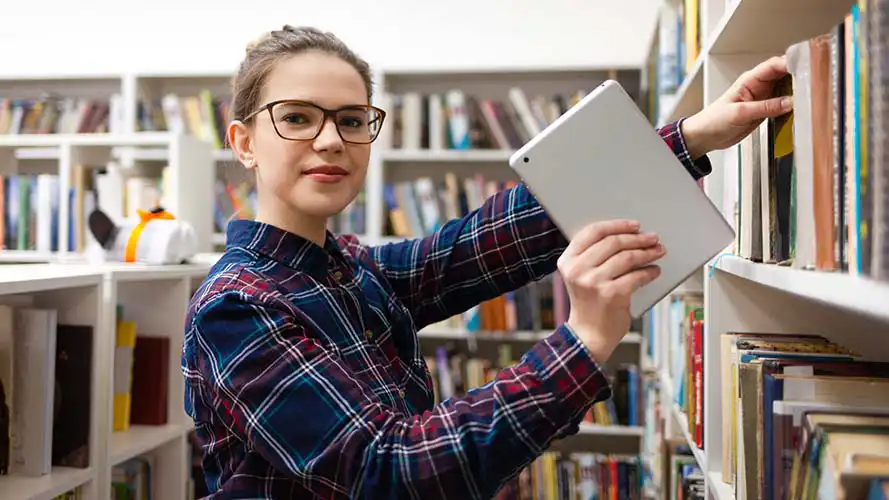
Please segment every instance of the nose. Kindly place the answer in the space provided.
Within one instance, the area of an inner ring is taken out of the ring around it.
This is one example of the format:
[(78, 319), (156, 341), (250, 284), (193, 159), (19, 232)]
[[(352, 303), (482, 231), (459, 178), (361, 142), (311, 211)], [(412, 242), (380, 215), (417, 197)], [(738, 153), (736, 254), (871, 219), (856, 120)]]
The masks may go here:
[(322, 125), (322, 130), (316, 138), (313, 144), (316, 151), (324, 151), (339, 152), (343, 150), (344, 145), (342, 139), (339, 134), (335, 123), (332, 118), (327, 118)]

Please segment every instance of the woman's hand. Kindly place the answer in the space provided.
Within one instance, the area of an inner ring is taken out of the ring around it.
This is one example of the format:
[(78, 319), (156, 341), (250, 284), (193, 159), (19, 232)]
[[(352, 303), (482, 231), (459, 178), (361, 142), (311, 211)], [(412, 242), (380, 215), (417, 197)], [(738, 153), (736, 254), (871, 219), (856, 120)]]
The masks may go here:
[(567, 324), (588, 349), (597, 363), (605, 363), (630, 327), (631, 317), (629, 310), (631, 293), (653, 280), (660, 274), (659, 268), (651, 264), (666, 253), (655, 234), (639, 234), (639, 223), (623, 220), (592, 223), (574, 237), (558, 260), (558, 268), (565, 282), (570, 302), (570, 311)]
[(687, 118), (682, 124), (682, 132), (688, 151), (694, 160), (713, 150), (725, 149), (738, 143), (757, 128), (763, 119), (782, 115), (792, 110), (792, 97), (772, 97), (774, 84), (787, 74), (786, 56), (772, 58), (743, 73), (721, 97), (698, 113)]

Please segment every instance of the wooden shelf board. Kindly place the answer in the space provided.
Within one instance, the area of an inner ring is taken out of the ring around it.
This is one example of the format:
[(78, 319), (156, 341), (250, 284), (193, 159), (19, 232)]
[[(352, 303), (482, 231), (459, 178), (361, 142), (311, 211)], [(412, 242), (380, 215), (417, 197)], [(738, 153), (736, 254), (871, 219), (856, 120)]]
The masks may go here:
[(14, 475), (0, 476), (0, 498), (7, 500), (50, 500), (55, 497), (95, 479), (92, 468), (81, 469), (77, 468), (53, 467), (49, 474), (38, 477), (31, 477)]
[(230, 149), (215, 149), (213, 153), (214, 160), (218, 162), (233, 162), (237, 161), (234, 151)]
[(127, 146), (138, 147), (167, 146), (176, 135), (165, 132), (140, 132), (131, 134), (93, 133), (71, 134), (36, 134), (0, 135), (0, 147), (9, 148), (22, 148), (35, 147), (39, 148), (56, 147), (66, 144), (84, 147), (123, 147)]
[(577, 433), (561, 440), (555, 441), (551, 444), (550, 451), (558, 451), (567, 453), (576, 452), (586, 452), (610, 454), (638, 454), (642, 447), (642, 438), (645, 430), (641, 427), (617, 426), (606, 426), (581, 422)]
[(734, 500), (734, 495), (731, 486), (723, 481), (720, 472), (710, 472), (708, 475), (709, 489), (716, 500)]
[(734, 256), (725, 256), (714, 261), (717, 269), (723, 272), (800, 297), (889, 322), (889, 283), (881, 283), (868, 278), (836, 272), (811, 271), (754, 262)]
[(119, 282), (133, 282), (169, 279), (178, 279), (186, 277), (195, 277), (206, 275), (209, 269), (208, 265), (202, 264), (154, 265), (138, 263), (119, 263), (115, 262), (101, 264), (95, 268), (107, 272), (112, 279)]
[(492, 65), (484, 67), (469, 68), (465, 67), (391, 67), (383, 68), (382, 73), (389, 78), (428, 76), (432, 77), (444, 75), (465, 76), (500, 76), (504, 74), (543, 74), (550, 73), (556, 75), (563, 73), (580, 73), (618, 71), (631, 71), (640, 69), (639, 64), (623, 63), (591, 65), (540, 65), (526, 66), (522, 65), (502, 66)]
[(579, 425), (578, 434), (606, 436), (621, 436), (642, 437), (644, 434), (644, 428), (640, 426), (606, 425), (602, 425), (583, 422)]
[(111, 436), (111, 441), (109, 462), (112, 467), (132, 458), (149, 452), (187, 433), (188, 427), (180, 424), (168, 424), (160, 426), (131, 426), (127, 431), (113, 432)]
[[(484, 342), (536, 342), (546, 337), (552, 333), (548, 331), (525, 331), (505, 332), (501, 333), (497, 332), (478, 332), (472, 333), (464, 330), (428, 327), (419, 332), (419, 339), (433, 341), (464, 340), (468, 341), (472, 340)], [(635, 332), (628, 332), (621, 341), (622, 344), (640, 344), (642, 339), (641, 334)]]
[(849, 12), (856, 0), (736, 0), (726, 7), (726, 12), (714, 30), (709, 47), (705, 50), (709, 54), (734, 54), (741, 53), (782, 54), (790, 45), (829, 31), (833, 26), (841, 22), (845, 14)]
[(704, 97), (703, 84), (703, 63), (705, 58), (702, 53), (697, 59), (691, 70), (687, 73), (683, 82), (676, 92), (672, 108), (664, 115), (659, 127), (683, 117), (692, 115), (702, 110)]
[(455, 150), (430, 150), (426, 149), (412, 150), (391, 149), (382, 152), (382, 160), (392, 162), (501, 162), (505, 164), (514, 152), (513, 150), (485, 149)]
[(52, 261), (56, 259), (58, 255), (56, 252), (46, 252), (31, 250), (0, 250), (0, 263), (6, 264), (19, 263), (23, 264), (28, 263), (44, 263)]
[(11, 264), (3, 266), (0, 275), (0, 295), (6, 295), (28, 293), (36, 293), (60, 289), (100, 285), (102, 278), (101, 270), (78, 265), (42, 264)]
[(694, 440), (689, 431), (687, 414), (686, 416), (674, 402), (671, 405), (673, 416), (681, 430), (685, 439), (695, 458), (701, 470), (706, 471), (707, 470), (707, 457), (704, 451), (697, 447)]

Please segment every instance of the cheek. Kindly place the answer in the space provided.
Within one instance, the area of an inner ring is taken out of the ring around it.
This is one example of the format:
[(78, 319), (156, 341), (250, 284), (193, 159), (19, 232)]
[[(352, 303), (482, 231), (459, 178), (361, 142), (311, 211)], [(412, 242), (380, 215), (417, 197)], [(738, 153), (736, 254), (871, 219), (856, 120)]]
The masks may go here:
[(370, 157), (370, 146), (363, 146), (348, 149), (348, 154), (350, 163), (355, 169), (356, 175), (355, 175), (357, 183), (363, 186), (367, 171)]

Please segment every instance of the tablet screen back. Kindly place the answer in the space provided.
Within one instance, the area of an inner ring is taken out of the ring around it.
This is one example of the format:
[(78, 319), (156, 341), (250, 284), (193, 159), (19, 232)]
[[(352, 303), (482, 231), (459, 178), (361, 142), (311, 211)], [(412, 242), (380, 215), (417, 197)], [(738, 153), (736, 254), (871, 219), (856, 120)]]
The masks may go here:
[(623, 218), (641, 221), (642, 231), (655, 232), (666, 249), (666, 255), (656, 263), (661, 267), (661, 276), (636, 292), (631, 299), (631, 314), (638, 318), (710, 259), (730, 245), (735, 237), (732, 229), (627, 93), (616, 81), (606, 81), (511, 156), (510, 164), (567, 237), (572, 238), (579, 230), (595, 221)]

